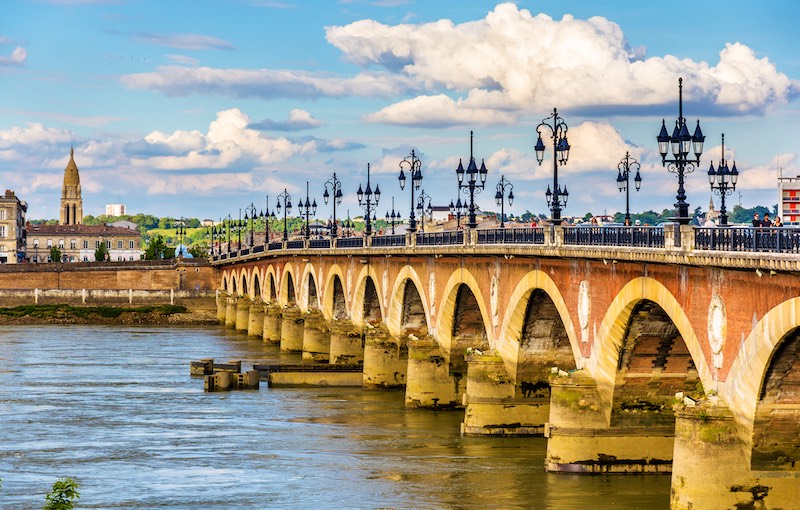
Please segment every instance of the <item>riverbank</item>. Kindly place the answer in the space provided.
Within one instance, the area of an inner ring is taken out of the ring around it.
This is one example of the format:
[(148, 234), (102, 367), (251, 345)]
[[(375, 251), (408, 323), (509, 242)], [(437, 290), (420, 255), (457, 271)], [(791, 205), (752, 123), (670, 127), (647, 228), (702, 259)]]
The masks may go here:
[(24, 305), (12, 307), (0, 307), (0, 325), (64, 324), (125, 325), (138, 324), (169, 325), (217, 324), (217, 320), (213, 311), (200, 309), (190, 309), (182, 305), (160, 305), (129, 307), (117, 306), (73, 306), (66, 304), (43, 304), (39, 305)]

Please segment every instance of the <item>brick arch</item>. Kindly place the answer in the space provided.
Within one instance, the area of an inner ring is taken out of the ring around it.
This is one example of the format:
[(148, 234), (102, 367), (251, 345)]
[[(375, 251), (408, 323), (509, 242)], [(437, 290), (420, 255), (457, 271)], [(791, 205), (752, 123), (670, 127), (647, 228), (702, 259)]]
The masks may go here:
[(275, 269), (273, 265), (269, 265), (264, 272), (264, 279), (265, 283), (264, 288), (264, 300), (268, 302), (278, 301), (278, 295), (276, 283), (275, 283), (277, 278), (276, 276)]
[[(364, 265), (358, 277), (356, 285), (351, 289), (347, 289), (347, 281), (343, 280), (345, 287), (345, 293), (351, 296), (350, 316), (353, 323), (359, 326), (363, 326), (367, 322), (374, 322), (376, 314), (378, 317), (378, 322), (384, 322), (385, 312), (385, 304), (381, 298), (382, 294), (377, 274), (371, 265)], [(373, 308), (370, 314), (365, 314), (365, 310), (367, 306), (373, 306), (377, 303), (377, 314)], [(377, 296), (368, 296), (367, 291), (369, 290), (370, 282)]]
[[(322, 308), (323, 316), (330, 321), (335, 315), (338, 319), (344, 319), (348, 317), (347, 296), (347, 292), (345, 291), (344, 276), (340, 267), (338, 264), (333, 264), (328, 270), (322, 301)], [(335, 282), (338, 280), (340, 286), (341, 296), (336, 293), (336, 287)]]
[(229, 282), (231, 277), (228, 272), (227, 270), (224, 270), (221, 279), (221, 290), (225, 292), (229, 292)]
[[(586, 363), (585, 367), (595, 379), (600, 396), (609, 404), (613, 403), (614, 389), (617, 378), (620, 352), (627, 335), (632, 316), (637, 305), (644, 300), (652, 302), (662, 309), (684, 341), (704, 388), (709, 389), (714, 388), (713, 376), (704, 356), (700, 343), (688, 317), (675, 297), (665, 286), (653, 278), (645, 277), (637, 277), (628, 282), (616, 295), (606, 311), (598, 330), (591, 354)], [(606, 417), (610, 420), (611, 405), (606, 409), (610, 414)]]
[(398, 336), (402, 335), (404, 329), (402, 323), (404, 312), (406, 289), (406, 282), (409, 280), (414, 287), (419, 296), (425, 316), (425, 325), (428, 331), (431, 332), (431, 315), (426, 293), (424, 291), (425, 287), (416, 271), (409, 264), (402, 267), (394, 281), (389, 297), (389, 304), (385, 307), (384, 322), (391, 333)]
[(526, 322), (526, 314), (530, 297), (534, 291), (539, 290), (545, 293), (552, 302), (562, 322), (570, 344), (575, 364), (580, 369), (583, 365), (583, 359), (575, 329), (565, 301), (556, 284), (548, 274), (539, 270), (534, 270), (529, 272), (522, 277), (509, 298), (499, 336), (500, 341), (494, 347), (500, 354), (510, 375), (516, 380), (520, 357), (524, 353), (520, 342)]
[(283, 306), (288, 306), (297, 304), (297, 284), (295, 272), (290, 262), (284, 264), (280, 285), (280, 296), (279, 301)]
[[(463, 346), (454, 333), (459, 326), (459, 318), (457, 314), (461, 311), (467, 311), (464, 306), (477, 306), (477, 310), (473, 310), (475, 318), (469, 322), (481, 322), (483, 327), (482, 335), (485, 340), (475, 339), (471, 343), (480, 343), (481, 345), (469, 345), (472, 347), (487, 348), (492, 337), (488, 310), (478, 283), (474, 276), (467, 269), (458, 269), (453, 272), (444, 287), (437, 319), (435, 336), (437, 341), (452, 363), (454, 355), (459, 357)], [(467, 290), (475, 301), (470, 301)]]
[(800, 296), (783, 302), (769, 310), (755, 325), (740, 347), (726, 379), (719, 387), (719, 393), (725, 400), (739, 423), (752, 430), (756, 415), (757, 406), (761, 397), (767, 373), (777, 350), (786, 336), (800, 326)]
[(312, 309), (319, 310), (321, 307), (320, 292), (321, 288), (317, 281), (317, 277), (313, 264), (309, 262), (304, 266), (301, 278), (300, 293), (301, 298), (299, 303), (302, 311), (307, 311)]
[(252, 289), (250, 295), (252, 299), (261, 299), (263, 290), (262, 285), (262, 279), (259, 274), (258, 268), (253, 268), (252, 275)]

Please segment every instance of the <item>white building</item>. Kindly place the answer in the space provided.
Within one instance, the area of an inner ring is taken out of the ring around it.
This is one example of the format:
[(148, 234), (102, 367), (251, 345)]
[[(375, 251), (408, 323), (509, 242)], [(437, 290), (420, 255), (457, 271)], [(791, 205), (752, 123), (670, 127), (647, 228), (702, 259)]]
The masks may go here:
[(126, 214), (126, 208), (125, 204), (106, 204), (105, 209), (105, 216), (112, 216), (116, 217), (121, 216)]
[(778, 177), (778, 214), (785, 225), (800, 225), (800, 176), (795, 177)]

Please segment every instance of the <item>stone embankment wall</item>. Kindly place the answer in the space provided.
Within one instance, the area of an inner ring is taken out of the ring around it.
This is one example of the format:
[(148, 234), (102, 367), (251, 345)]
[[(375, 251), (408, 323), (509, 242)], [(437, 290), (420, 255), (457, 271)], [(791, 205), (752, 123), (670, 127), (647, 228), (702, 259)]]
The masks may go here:
[(203, 260), (181, 261), (169, 260), (165, 261), (138, 261), (1, 265), (0, 270), (0, 306), (7, 307), (22, 305), (64, 303), (76, 306), (134, 306), (164, 304), (186, 305), (192, 315), (211, 317), (216, 314), (216, 289), (219, 281), (218, 271)]

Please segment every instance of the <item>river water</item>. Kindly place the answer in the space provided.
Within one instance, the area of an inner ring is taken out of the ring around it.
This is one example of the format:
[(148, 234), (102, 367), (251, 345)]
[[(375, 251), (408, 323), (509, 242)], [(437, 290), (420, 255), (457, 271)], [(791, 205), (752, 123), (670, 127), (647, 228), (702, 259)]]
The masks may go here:
[(189, 377), (189, 361), (202, 358), (241, 359), (246, 370), (254, 362), (299, 363), (299, 355), (280, 353), (278, 348), (219, 327), (13, 326), (0, 330), (0, 509), (41, 508), (54, 480), (70, 476), (80, 483), (78, 508), (187, 509), (553, 509), (668, 508), (669, 476), (588, 476), (545, 474), (543, 466), (546, 443), (543, 438), (488, 438), (459, 436), (460, 412), (405, 410), (402, 392), (366, 391), (354, 388), (269, 389), (264, 382), (260, 390), (204, 394), (202, 378)]

